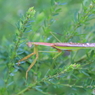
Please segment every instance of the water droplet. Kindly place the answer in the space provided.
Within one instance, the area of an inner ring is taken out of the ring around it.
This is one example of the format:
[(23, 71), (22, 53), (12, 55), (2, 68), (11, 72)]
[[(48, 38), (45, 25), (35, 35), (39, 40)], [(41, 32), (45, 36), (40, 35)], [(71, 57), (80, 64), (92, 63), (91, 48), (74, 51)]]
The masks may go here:
[(14, 63), (17, 65), (18, 65), (18, 63)]
[(86, 44), (89, 46), (89, 43)]
[(14, 76), (14, 74), (12, 73), (10, 73), (10, 76)]
[(52, 39), (51, 38), (51, 36), (46, 39), (48, 40)]

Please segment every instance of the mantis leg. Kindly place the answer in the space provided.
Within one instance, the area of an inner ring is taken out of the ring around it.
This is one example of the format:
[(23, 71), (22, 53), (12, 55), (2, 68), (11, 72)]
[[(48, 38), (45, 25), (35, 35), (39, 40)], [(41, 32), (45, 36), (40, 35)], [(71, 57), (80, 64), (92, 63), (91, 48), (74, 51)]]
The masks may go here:
[(58, 57), (58, 56), (62, 54), (62, 51), (38, 51), (40, 52), (44, 52), (55, 53), (59, 53), (52, 58), (54, 59)]
[(30, 57), (36, 53), (34, 52), (32, 53), (27, 56), (26, 56), (18, 61), (18, 65), (20, 65), (20, 62), (25, 60), (29, 58)]
[(38, 58), (38, 49), (36, 45), (34, 47), (34, 52), (30, 55), (34, 55), (35, 53), (36, 57), (29, 67), (28, 68), (26, 72), (26, 78), (27, 80), (28, 73), (32, 67), (33, 67), (36, 62)]
[(34, 52), (23, 58), (18, 61), (18, 64), (20, 64), (20, 62), (25, 60), (32, 56), (32, 55), (36, 55), (36, 58), (35, 59), (29, 67), (26, 72), (26, 80), (28, 75), (29, 70), (33, 67), (36, 62), (38, 58), (38, 50), (36, 44), (34, 47)]
[(62, 54), (62, 52), (60, 52), (55, 56), (54, 55), (53, 59), (57, 58), (58, 56)]

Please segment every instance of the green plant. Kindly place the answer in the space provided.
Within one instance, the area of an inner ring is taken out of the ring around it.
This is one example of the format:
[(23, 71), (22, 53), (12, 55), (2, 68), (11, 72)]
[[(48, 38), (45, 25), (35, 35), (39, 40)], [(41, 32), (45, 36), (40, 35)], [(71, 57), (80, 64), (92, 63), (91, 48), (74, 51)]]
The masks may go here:
[[(55, 36), (61, 42), (94, 42), (94, 29), (95, 7), (95, 1), (93, 0), (88, 1), (84, 0), (84, 1), (81, 8), (77, 10), (76, 14), (74, 16), (74, 20), (72, 20), (72, 16), (68, 15), (72, 13), (74, 11), (68, 12), (65, 16), (62, 12), (62, 6), (59, 5), (62, 3), (57, 3), (62, 0), (50, 0), (49, 3), (49, 7), (40, 11), (36, 11), (33, 7), (28, 10), (24, 16), (22, 16), (16, 25), (17, 29), (14, 34), (12, 42), (10, 42), (6, 39), (3, 39), (3, 42), (0, 48), (0, 63), (1, 61), (0, 68), (0, 83), (2, 83), (2, 85), (0, 88), (0, 94), (3, 95), (30, 95), (31, 93), (34, 95), (81, 95), (89, 95), (94, 94), (95, 82), (94, 73), (95, 71), (94, 66), (95, 68), (94, 62), (95, 64), (95, 55), (94, 50), (88, 51), (90, 50), (82, 50), (69, 52), (65, 51), (62, 52), (64, 53), (55, 59), (51, 59), (56, 55), (52, 53), (51, 54), (47, 53), (39, 53), (40, 57), (35, 65), (31, 70), (29, 73), (28, 80), (25, 79), (25, 72), (33, 60), (35, 58), (33, 57), (26, 61), (21, 63), (19, 67), (17, 63), (16, 65), (17, 61), (27, 55), (33, 51), (33, 48), (29, 48), (26, 46), (26, 42), (30, 41), (35, 42), (56, 42)], [(43, 47), (39, 47), (39, 50), (52, 50), (52, 48)], [(61, 29), (58, 28), (59, 25), (61, 25)], [(64, 19), (63, 20), (63, 16), (64, 15)]]

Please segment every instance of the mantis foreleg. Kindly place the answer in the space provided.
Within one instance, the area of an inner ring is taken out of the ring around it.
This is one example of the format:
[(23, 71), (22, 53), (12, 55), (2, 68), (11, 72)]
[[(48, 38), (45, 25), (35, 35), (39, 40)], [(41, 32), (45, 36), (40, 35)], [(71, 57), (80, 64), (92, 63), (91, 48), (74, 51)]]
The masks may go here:
[(38, 58), (38, 49), (36, 45), (34, 46), (34, 50), (33, 54), (37, 55), (36, 56), (35, 60), (33, 61), (29, 67), (26, 72), (26, 78), (27, 80), (28, 73), (32, 67), (33, 67), (36, 62)]
[(34, 47), (34, 52), (25, 57), (18, 61), (18, 64), (20, 64), (20, 62), (25, 60), (32, 56), (32, 55), (36, 55), (36, 57), (34, 61), (33, 61), (29, 67), (26, 72), (26, 80), (27, 78), (29, 70), (33, 67), (33, 66), (36, 62), (38, 58), (38, 49), (36, 45)]

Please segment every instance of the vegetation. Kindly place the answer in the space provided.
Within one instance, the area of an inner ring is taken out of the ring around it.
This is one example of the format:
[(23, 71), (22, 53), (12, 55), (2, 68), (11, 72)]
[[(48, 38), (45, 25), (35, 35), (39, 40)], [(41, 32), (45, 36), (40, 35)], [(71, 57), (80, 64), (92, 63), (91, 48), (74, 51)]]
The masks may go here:
[[(29, 94), (36, 95), (95, 95), (95, 50), (87, 50), (67, 51), (63, 51), (61, 55), (55, 58), (53, 57), (57, 55), (57, 53), (53, 52), (52, 53), (44, 52), (39, 52), (39, 57), (36, 63), (33, 67), (29, 72), (27, 81), (25, 75), (27, 69), (33, 61), (36, 57), (34, 56), (25, 61), (21, 62), (20, 66), (18, 66), (17, 62), (22, 58), (33, 52), (33, 47), (31, 48), (27, 47), (26, 43), (30, 41), (33, 42), (52, 42), (50, 43), (59, 42), (74, 42), (78, 43), (95, 42), (95, 26), (94, 22), (95, 16), (95, 0), (36, 0), (32, 2), (30, 1), (32, 0), (27, 0), (27, 2), (19, 1), (17, 0), (12, 8), (8, 6), (14, 3), (10, 1), (5, 2), (1, 0), (2, 7), (1, 12), (2, 13), (0, 21), (2, 26), (0, 28), (1, 31), (0, 36), (1, 36), (0, 41), (1, 42), (0, 49), (0, 95), (31, 95)], [(8, 7), (10, 11), (11, 12), (13, 8), (14, 9), (14, 18), (11, 18), (11, 13), (6, 16), (3, 20), (4, 14), (9, 10), (7, 8), (5, 12), (3, 8), (3, 3), (6, 8)], [(39, 46), (39, 51), (57, 51), (50, 47), (49, 47)], [(20, 11), (20, 15), (21, 16), (17, 17), (15, 15), (18, 15), (15, 13), (16, 9)], [(19, 5), (23, 3), (23, 7), (15, 8), (14, 7), (19, 3)], [(14, 29), (14, 24), (12, 23), (17, 22)], [(25, 10), (29, 7), (28, 11)], [(19, 10), (22, 9), (24, 10)]]

